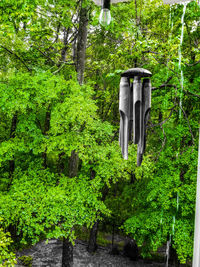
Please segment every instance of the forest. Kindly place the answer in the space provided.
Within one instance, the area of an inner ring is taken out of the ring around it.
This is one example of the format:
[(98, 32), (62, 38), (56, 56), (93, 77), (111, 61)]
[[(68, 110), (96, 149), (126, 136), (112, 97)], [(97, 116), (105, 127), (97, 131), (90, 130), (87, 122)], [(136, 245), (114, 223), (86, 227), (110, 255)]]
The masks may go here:
[[(80, 232), (88, 230), (89, 236), (88, 251), (95, 252), (98, 229), (117, 232), (134, 239), (141, 250), (141, 254), (144, 258), (149, 256), (170, 239), (180, 263), (185, 264), (192, 261), (195, 209), (199, 130), (200, 118), (200, 7), (197, 1), (190, 1), (187, 5), (179, 4), (167, 5), (161, 0), (135, 0), (111, 5), (112, 21), (108, 26), (99, 25), (100, 7), (90, 0), (0, 0), (0, 208), (0, 266), (16, 266), (16, 251), (35, 244), (41, 240), (60, 239), (63, 243), (63, 267), (70, 266), (70, 252)], [(121, 73), (128, 69), (137, 67), (147, 69), (152, 73), (152, 102), (150, 119), (147, 126), (147, 142), (143, 161), (140, 167), (136, 165), (137, 147), (130, 142), (128, 160), (124, 160), (121, 154), (119, 143), (119, 86)]]

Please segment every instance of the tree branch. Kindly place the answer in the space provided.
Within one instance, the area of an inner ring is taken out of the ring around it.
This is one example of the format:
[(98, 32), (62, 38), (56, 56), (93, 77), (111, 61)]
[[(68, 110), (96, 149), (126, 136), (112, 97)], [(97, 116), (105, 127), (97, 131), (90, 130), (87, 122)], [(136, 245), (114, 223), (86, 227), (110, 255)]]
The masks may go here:
[(55, 60), (53, 60), (47, 55), (38, 48), (32, 45), (31, 47), (35, 48), (36, 50), (42, 54), (45, 58), (49, 59), (52, 63), (56, 65), (57, 64), (53, 61)]
[(148, 126), (147, 124), (147, 128), (152, 127), (160, 126), (161, 127), (165, 122), (169, 120), (169, 119), (172, 115), (173, 112), (176, 107), (176, 105), (169, 110), (171, 110), (169, 116), (163, 121), (159, 123), (155, 124), (151, 124)]
[(26, 68), (30, 73), (32, 71), (22, 59), (16, 54), (7, 48), (1, 45), (0, 46), (1, 47), (9, 53), (15, 56)]
[(192, 139), (193, 146), (195, 144), (194, 140), (194, 136), (190, 125), (189, 120), (186, 113), (182, 107), (180, 104), (180, 107), (186, 119), (189, 129)]
[(165, 146), (167, 137), (166, 136), (164, 129), (162, 126), (162, 124), (160, 127), (162, 130), (164, 137), (164, 139), (163, 139), (161, 148), (156, 159), (156, 162), (158, 160), (161, 153)]
[(167, 63), (159, 61), (155, 56), (152, 57), (160, 64), (164, 65), (178, 77), (179, 77), (177, 72), (172, 69), (168, 67)]
[(195, 94), (185, 90), (182, 91), (186, 94), (188, 94), (195, 97), (200, 98), (200, 95)]
[(192, 63), (194, 64), (184, 63), (188, 66), (194, 66), (200, 63), (200, 60), (197, 60), (199, 61)]
[(160, 54), (157, 52), (153, 52), (155, 51), (146, 50), (148, 51), (144, 51), (141, 53), (147, 53)]
[(61, 64), (57, 70), (52, 73), (55, 74), (59, 72), (64, 66), (65, 65), (75, 65), (75, 63), (66, 62), (62, 62), (64, 63), (60, 62), (63, 64)]
[(167, 80), (167, 81), (163, 83), (163, 84), (158, 87), (152, 87), (152, 90), (155, 90), (160, 89), (167, 86), (168, 87), (174, 87), (174, 85), (168, 85), (168, 83), (172, 78), (172, 76), (170, 76)]
[[(171, 87), (172, 89), (172, 87), (176, 89), (177, 89), (177, 86), (172, 84), (167, 84), (172, 78), (173, 77), (169, 77), (169, 79), (164, 83), (158, 87), (152, 87), (152, 90), (156, 90), (167, 87)], [(183, 92), (186, 94), (188, 94), (195, 97), (200, 98), (200, 95), (195, 94), (190, 92), (183, 89)]]

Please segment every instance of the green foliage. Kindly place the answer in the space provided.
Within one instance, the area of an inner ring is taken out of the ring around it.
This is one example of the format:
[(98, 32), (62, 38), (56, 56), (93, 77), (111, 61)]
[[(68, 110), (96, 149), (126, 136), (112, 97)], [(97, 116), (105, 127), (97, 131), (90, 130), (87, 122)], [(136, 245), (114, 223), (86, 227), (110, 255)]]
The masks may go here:
[[(166, 148), (162, 153), (157, 163), (152, 177), (138, 181), (134, 186), (132, 204), (133, 208), (132, 215), (124, 224), (124, 228), (127, 233), (132, 233), (134, 237), (140, 246), (145, 245), (143, 248), (143, 254), (148, 255), (151, 250), (156, 251), (167, 239), (171, 234), (173, 242), (173, 246), (177, 252), (181, 263), (185, 263), (187, 259), (192, 256), (193, 240), (192, 238), (194, 229), (194, 208), (195, 200), (197, 155), (197, 151), (191, 148), (182, 155), (174, 154), (174, 149), (166, 147)], [(174, 144), (171, 143), (172, 148), (177, 142), (176, 137), (174, 137)], [(175, 216), (175, 223), (173, 217), (173, 216)], [(172, 160), (174, 164), (171, 164)]]
[(82, 179), (69, 179), (65, 176), (59, 177), (47, 170), (29, 168), (26, 172), (18, 170), (14, 178), (12, 187), (9, 194), (3, 194), (0, 199), (1, 207), (1, 216), (5, 219), (4, 223), (5, 227), (10, 226), (15, 226), (17, 230), (17, 235), (20, 239), (20, 244), (34, 244), (42, 238), (57, 238), (68, 237), (73, 241), (74, 235), (71, 229), (76, 225), (87, 225), (88, 227), (95, 221), (97, 212), (105, 213), (107, 210), (105, 206), (98, 198), (99, 194), (97, 190), (91, 186), (91, 181), (82, 177)]
[[(0, 266), (14, 266), (16, 262), (15, 254), (10, 250), (10, 246), (12, 243), (13, 242), (11, 238), (10, 237), (10, 233), (8, 232), (4, 232), (3, 228), (1, 226), (0, 231)], [(0, 222), (2, 226), (2, 219), (0, 219)]]
[(33, 266), (32, 265), (33, 258), (30, 256), (22, 256), (18, 257), (18, 259), (19, 263), (25, 266), (29, 267)]

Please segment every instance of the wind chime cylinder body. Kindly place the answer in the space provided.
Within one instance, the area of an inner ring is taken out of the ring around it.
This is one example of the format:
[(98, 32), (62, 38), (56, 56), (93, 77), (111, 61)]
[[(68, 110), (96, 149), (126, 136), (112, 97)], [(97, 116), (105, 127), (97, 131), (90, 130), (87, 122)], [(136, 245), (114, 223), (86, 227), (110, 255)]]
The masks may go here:
[(150, 79), (144, 79), (142, 85), (142, 108), (141, 123), (141, 127), (140, 138), (138, 143), (137, 156), (137, 166), (140, 166), (142, 162), (143, 155), (145, 151), (146, 141), (146, 127), (149, 117), (151, 105), (151, 83)]
[(132, 141), (133, 137), (132, 139), (133, 133), (132, 135), (133, 129), (133, 83), (130, 83), (130, 110), (129, 125), (129, 141)]
[(120, 144), (122, 152), (123, 157), (124, 159), (128, 159), (128, 149), (129, 133), (129, 129), (130, 109), (130, 88), (129, 79), (125, 77), (122, 77), (120, 83), (120, 90), (119, 101), (120, 121)]
[[(149, 114), (151, 105), (151, 83), (149, 77), (153, 76), (151, 72), (145, 69), (141, 68), (131, 68), (121, 74), (119, 110), (120, 110), (120, 135), (119, 139), (122, 152), (124, 159), (128, 159), (128, 141), (133, 139), (133, 143), (138, 144), (137, 159), (137, 165), (140, 166), (142, 162), (143, 155), (145, 150), (146, 134), (146, 125), (149, 118)], [(131, 84), (130, 80), (132, 81), (133, 78), (133, 82)], [(143, 79), (143, 83), (141, 82)]]
[(135, 76), (133, 80), (133, 140), (134, 144), (138, 144), (138, 143), (140, 139), (141, 128), (142, 110), (142, 90), (141, 81), (140, 77)]
[(145, 140), (146, 126), (149, 119), (149, 117), (151, 106), (151, 80), (149, 79), (144, 79), (142, 85), (142, 115), (141, 132), (141, 138), (139, 143), (138, 146), (140, 153), (142, 153), (143, 154), (145, 150)]

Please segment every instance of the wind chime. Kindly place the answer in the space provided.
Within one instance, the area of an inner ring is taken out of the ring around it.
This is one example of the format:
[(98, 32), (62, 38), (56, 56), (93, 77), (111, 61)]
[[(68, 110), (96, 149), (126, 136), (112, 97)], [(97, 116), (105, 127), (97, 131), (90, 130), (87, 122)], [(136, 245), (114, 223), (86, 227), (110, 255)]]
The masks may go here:
[(120, 88), (119, 101), (120, 123), (120, 127), (119, 140), (121, 148), (123, 158), (128, 160), (128, 144), (130, 140), (133, 140), (133, 143), (138, 145), (137, 150), (137, 166), (140, 166), (142, 162), (144, 151), (145, 153), (146, 137), (146, 126), (149, 119), (149, 115), (151, 106), (151, 82), (149, 77), (151, 77), (152, 73), (146, 69), (138, 68), (133, 68), (126, 71), (121, 74)]

